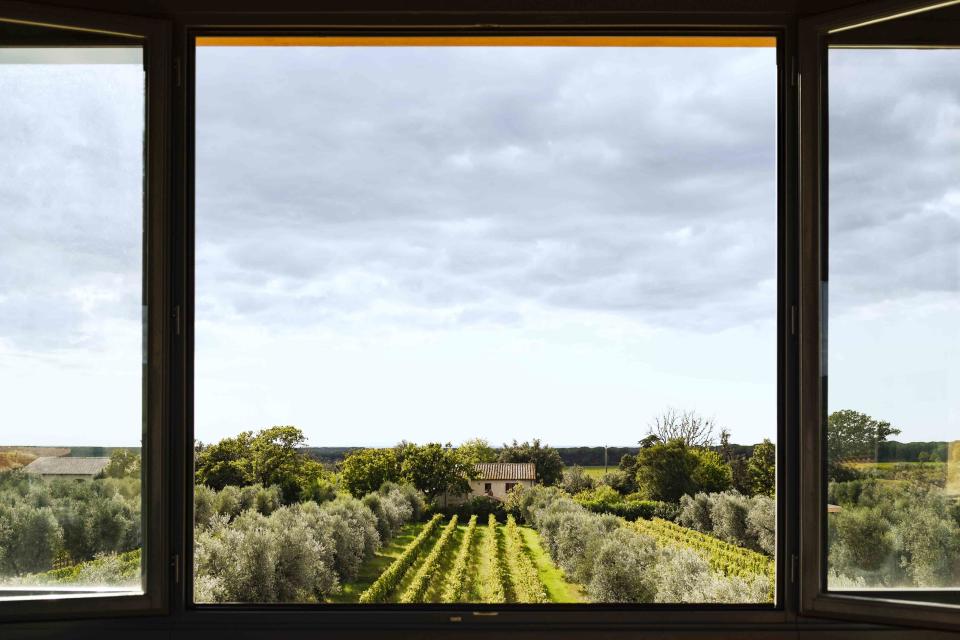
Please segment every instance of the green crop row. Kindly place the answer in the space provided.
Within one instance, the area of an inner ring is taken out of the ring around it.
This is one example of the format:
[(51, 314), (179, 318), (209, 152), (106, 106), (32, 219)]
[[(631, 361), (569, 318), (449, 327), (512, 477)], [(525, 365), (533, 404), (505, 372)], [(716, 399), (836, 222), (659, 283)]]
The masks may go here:
[(725, 542), (714, 537), (658, 518), (650, 520), (639, 520), (633, 523), (638, 530), (654, 539), (660, 544), (686, 547), (698, 553), (706, 559), (714, 570), (728, 576), (748, 577), (759, 574), (772, 576), (774, 572), (773, 559), (760, 553)]
[(481, 555), (486, 557), (489, 561), (490, 575), (481, 576), (481, 601), (492, 603), (501, 603), (506, 602), (505, 588), (506, 570), (499, 552), (497, 536), (497, 523), (495, 515), (491, 513), (489, 516)]
[(418, 535), (403, 552), (376, 580), (359, 598), (360, 603), (371, 603), (384, 602), (401, 581), (406, 572), (415, 561), (426, 542), (437, 528), (442, 518), (442, 514), (436, 514), (427, 523)]
[(470, 553), (477, 523), (477, 515), (473, 514), (470, 519), (462, 540), (452, 569), (448, 577), (446, 586), (442, 595), (442, 603), (456, 603), (462, 598), (465, 587), (470, 559)]
[(456, 529), (458, 517), (454, 514), (441, 533), (438, 539), (399, 600), (403, 603), (414, 603), (421, 602), (432, 580), (436, 574), (443, 554), (452, 540)]
[(548, 596), (535, 566), (526, 551), (520, 532), (513, 515), (509, 515), (505, 529), (505, 549), (507, 558), (513, 569), (511, 573), (515, 592), (516, 600), (523, 603), (541, 603), (548, 602)]

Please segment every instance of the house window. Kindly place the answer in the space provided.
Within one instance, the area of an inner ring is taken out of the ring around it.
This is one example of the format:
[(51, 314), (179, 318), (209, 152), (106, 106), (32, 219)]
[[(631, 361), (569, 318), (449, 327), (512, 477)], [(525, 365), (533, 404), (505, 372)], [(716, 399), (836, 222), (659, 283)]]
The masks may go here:
[(505, 491), (508, 493), (515, 487), (517, 486), (517, 483), (513, 482), (509, 482), (505, 483)]
[(484, 483), (484, 492), (487, 494), (492, 494), (492, 483), (487, 482), (489, 483)]
[[(429, 38), (199, 37), (196, 41), (196, 281), (195, 404), (196, 473), (193, 594), (196, 603), (495, 603), (736, 602), (770, 608), (774, 604), (777, 317), (777, 63), (773, 38), (463, 38), (435, 47)], [(542, 519), (530, 513), (517, 524), (472, 522), (447, 497), (477, 462), (535, 463), (544, 482), (567, 489), (537, 488)], [(586, 522), (600, 518), (606, 504), (619, 529), (562, 527), (591, 553), (546, 552), (546, 513), (579, 513)], [(564, 578), (553, 595), (528, 583), (499, 584), (491, 552), (518, 571), (541, 556)], [(619, 587), (597, 572), (617, 562), (638, 562), (659, 539), (662, 566), (649, 571), (650, 583)], [(550, 443), (589, 446), (597, 460), (581, 485), (565, 484), (562, 455)], [(735, 535), (697, 517), (713, 508), (740, 514)], [(254, 589), (236, 573), (253, 564), (267, 568), (266, 591)], [(709, 545), (720, 545), (743, 566), (729, 571), (710, 561)], [(605, 443), (624, 450), (614, 474), (600, 474)], [(280, 556), (301, 553), (315, 573), (288, 573)], [(660, 501), (679, 524), (632, 507), (644, 500)], [(329, 555), (324, 541), (350, 536), (352, 556)], [(463, 553), (465, 575), (429, 570)], [(663, 540), (696, 537), (679, 555)], [(408, 555), (390, 570), (382, 554)], [(437, 516), (421, 518), (425, 502), (438, 505)]]

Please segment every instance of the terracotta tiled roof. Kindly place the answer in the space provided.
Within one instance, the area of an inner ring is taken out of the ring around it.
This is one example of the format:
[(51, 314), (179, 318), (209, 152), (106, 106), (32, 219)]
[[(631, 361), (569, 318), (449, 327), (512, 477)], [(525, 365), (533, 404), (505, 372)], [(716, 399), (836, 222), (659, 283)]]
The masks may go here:
[(480, 463), (475, 465), (480, 480), (536, 480), (536, 468), (534, 463)]
[(39, 457), (21, 469), (25, 472), (41, 475), (87, 475), (94, 476), (101, 472), (109, 462), (109, 457)]

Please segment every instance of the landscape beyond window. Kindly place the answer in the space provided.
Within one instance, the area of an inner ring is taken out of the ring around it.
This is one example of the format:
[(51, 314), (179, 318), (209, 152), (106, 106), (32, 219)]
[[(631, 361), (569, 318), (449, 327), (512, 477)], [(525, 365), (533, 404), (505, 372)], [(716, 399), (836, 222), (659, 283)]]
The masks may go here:
[(744, 39), (743, 46), (504, 46), (257, 46), (257, 42), (216, 38), (196, 54), (195, 600), (200, 603), (705, 603), (774, 603), (777, 401), (777, 70), (773, 40)]

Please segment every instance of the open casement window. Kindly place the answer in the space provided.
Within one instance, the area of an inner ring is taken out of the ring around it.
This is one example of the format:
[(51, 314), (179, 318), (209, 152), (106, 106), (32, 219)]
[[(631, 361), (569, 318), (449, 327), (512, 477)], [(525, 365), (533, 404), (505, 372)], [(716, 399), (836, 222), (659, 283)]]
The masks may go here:
[(165, 376), (169, 306), (165, 301), (167, 168), (167, 110), (162, 102), (169, 92), (169, 29), (157, 21), (0, 1), (0, 217), (0, 426), (0, 619), (23, 620), (162, 612), (166, 605), (168, 561), (165, 504)]
[[(920, 3), (891, 2), (871, 4), (806, 20), (800, 30), (802, 219), (801, 230), (801, 476), (801, 612), (808, 615), (960, 629), (960, 532), (957, 513), (960, 440), (960, 322), (960, 190), (960, 2)], [(896, 451), (908, 441), (916, 451)]]

